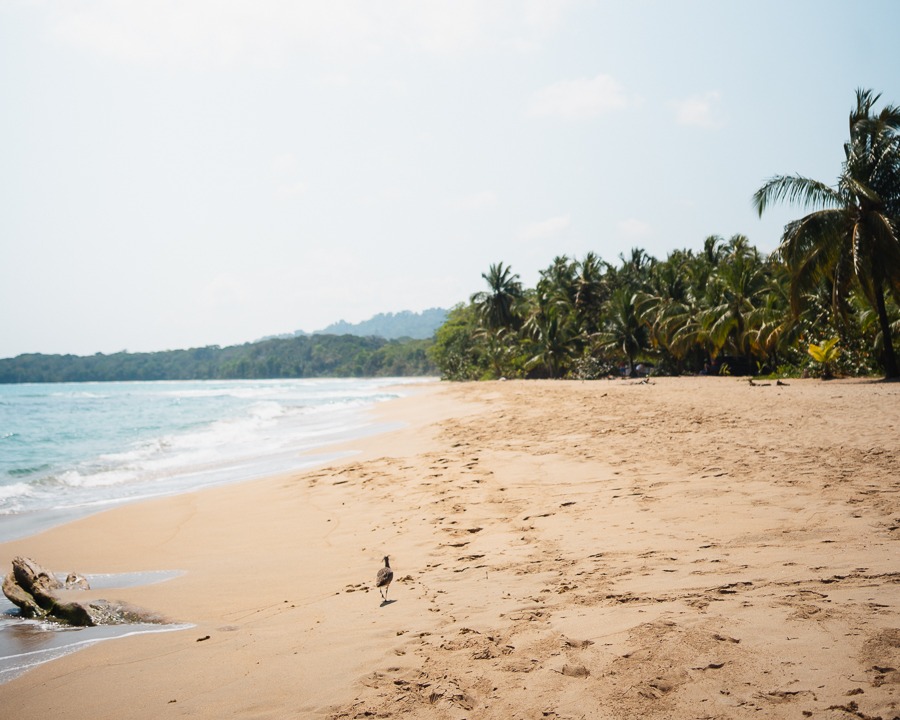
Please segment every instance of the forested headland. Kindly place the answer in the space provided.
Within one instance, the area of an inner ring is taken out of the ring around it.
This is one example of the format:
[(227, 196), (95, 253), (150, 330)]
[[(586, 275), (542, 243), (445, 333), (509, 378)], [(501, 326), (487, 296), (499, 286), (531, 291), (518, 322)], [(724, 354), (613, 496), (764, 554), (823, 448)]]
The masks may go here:
[(382, 338), (345, 335), (313, 335), (268, 340), (223, 348), (216, 346), (158, 352), (99, 354), (89, 356), (26, 354), (0, 361), (0, 383), (236, 379), (342, 377), (391, 377), (436, 375), (438, 371), (427, 354), (429, 340), (387, 340)]

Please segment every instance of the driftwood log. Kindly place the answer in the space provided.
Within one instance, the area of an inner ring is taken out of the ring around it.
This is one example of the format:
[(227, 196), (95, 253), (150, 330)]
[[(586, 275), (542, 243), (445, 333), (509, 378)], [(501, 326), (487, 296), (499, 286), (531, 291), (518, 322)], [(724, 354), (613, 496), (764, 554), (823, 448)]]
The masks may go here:
[(144, 623), (165, 623), (164, 619), (157, 615), (120, 603), (98, 600), (82, 602), (65, 600), (58, 595), (59, 591), (75, 589), (88, 590), (90, 585), (83, 576), (73, 573), (68, 575), (65, 583), (30, 558), (17, 557), (12, 561), (13, 571), (5, 576), (2, 585), (3, 594), (19, 608), (24, 617), (50, 619), (76, 626), (91, 626), (105, 624)]

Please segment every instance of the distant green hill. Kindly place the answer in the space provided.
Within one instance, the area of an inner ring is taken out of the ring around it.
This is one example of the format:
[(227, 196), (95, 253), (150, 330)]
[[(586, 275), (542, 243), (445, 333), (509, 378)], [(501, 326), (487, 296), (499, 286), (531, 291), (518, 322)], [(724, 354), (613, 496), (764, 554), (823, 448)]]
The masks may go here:
[(436, 375), (437, 371), (427, 354), (432, 340), (389, 340), (384, 338), (318, 334), (285, 338), (275, 338), (224, 348), (216, 346), (148, 353), (132, 353), (98, 354), (90, 356), (29, 354), (0, 360), (0, 383), (166, 380), (241, 379), (335, 377), (388, 377)]
[(380, 313), (365, 321), (353, 325), (342, 320), (314, 333), (319, 334), (351, 335), (365, 337), (379, 337), (387, 339), (409, 338), (414, 339), (427, 339), (433, 337), (434, 333), (447, 319), (447, 309), (433, 308), (419, 313), (404, 311), (397, 313)]

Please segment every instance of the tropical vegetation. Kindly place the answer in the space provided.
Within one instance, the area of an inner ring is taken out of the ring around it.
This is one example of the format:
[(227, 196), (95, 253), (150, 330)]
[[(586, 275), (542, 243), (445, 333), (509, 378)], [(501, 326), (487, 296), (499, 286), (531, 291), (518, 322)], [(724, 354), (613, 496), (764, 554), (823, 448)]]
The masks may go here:
[(701, 251), (675, 250), (661, 261), (638, 248), (610, 263), (589, 252), (583, 259), (558, 256), (542, 271), (534, 288), (526, 288), (510, 266), (498, 262), (482, 275), (488, 288), (453, 308), (437, 333), (430, 354), (444, 378), (457, 380), (508, 377), (581, 378), (656, 373), (802, 374), (899, 376), (896, 344), (900, 329), (900, 108), (889, 105), (876, 112), (879, 94), (859, 89), (851, 115), (844, 159), (835, 187), (800, 176), (776, 176), (765, 182), (752, 198), (760, 215), (775, 202), (795, 203), (811, 212), (787, 225), (776, 252), (766, 255), (755, 248), (744, 235), (706, 237)]

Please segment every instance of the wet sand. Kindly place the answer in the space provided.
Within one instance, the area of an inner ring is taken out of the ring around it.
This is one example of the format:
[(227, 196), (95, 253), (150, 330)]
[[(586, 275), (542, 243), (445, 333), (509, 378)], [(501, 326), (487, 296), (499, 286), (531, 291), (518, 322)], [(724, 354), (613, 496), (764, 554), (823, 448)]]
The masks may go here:
[[(0, 707), (15, 708), (22, 717), (75, 718), (239, 717), (604, 718), (895, 718), (900, 710), (900, 385), (882, 382), (793, 380), (756, 386), (734, 378), (663, 378), (650, 381), (512, 382), (432, 386), (380, 409), (389, 421), (403, 420), (405, 429), (353, 443), (359, 454), (307, 472), (129, 505), (0, 547), (1, 564), (23, 553), (56, 570), (103, 573), (179, 570), (185, 573), (163, 583), (107, 593), (194, 626), (190, 630), (107, 641), (30, 671), (0, 687)], [(373, 582), (384, 555), (390, 555), (395, 579), (384, 604)]]

